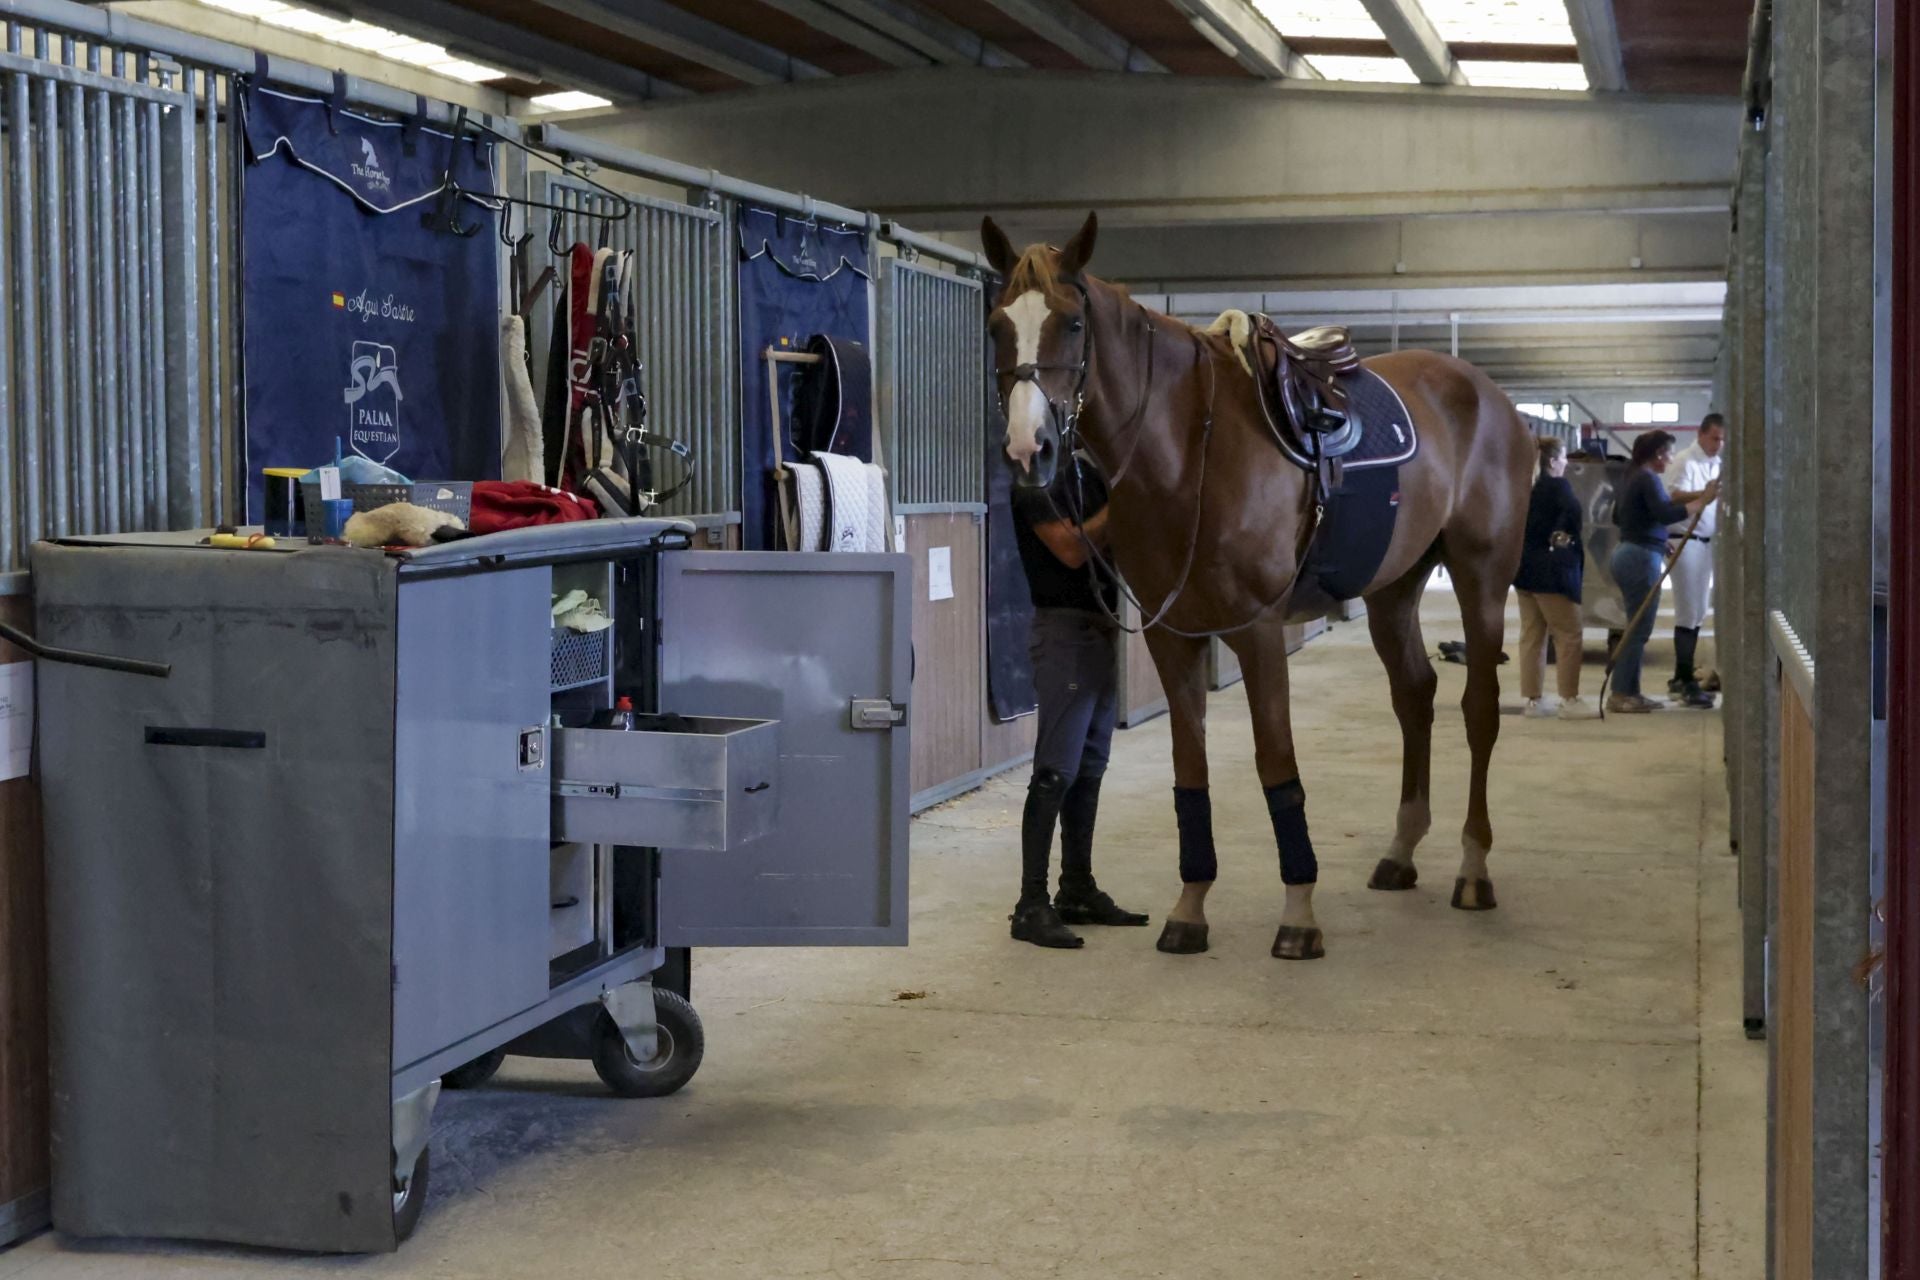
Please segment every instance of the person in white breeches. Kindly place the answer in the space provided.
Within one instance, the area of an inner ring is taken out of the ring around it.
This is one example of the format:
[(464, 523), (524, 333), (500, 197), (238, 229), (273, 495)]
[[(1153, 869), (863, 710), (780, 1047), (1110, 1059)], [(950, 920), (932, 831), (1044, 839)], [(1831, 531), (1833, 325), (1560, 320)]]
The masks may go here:
[[(1712, 542), (1717, 530), (1718, 501), (1704, 507), (1692, 537), (1681, 548), (1670, 575), (1674, 587), (1676, 669), (1668, 690), (1683, 696), (1700, 693), (1700, 679), (1695, 663), (1699, 632), (1711, 608), (1714, 564)], [(1694, 445), (1675, 457), (1664, 479), (1675, 501), (1689, 501), (1720, 476), (1726, 430), (1723, 416), (1715, 411), (1703, 419)]]

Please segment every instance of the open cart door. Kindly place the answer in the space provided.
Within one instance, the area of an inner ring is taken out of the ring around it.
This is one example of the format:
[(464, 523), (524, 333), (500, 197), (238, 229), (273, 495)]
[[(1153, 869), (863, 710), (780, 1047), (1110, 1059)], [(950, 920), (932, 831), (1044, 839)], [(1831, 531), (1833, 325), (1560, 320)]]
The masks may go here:
[(907, 940), (907, 861), (910, 806), (908, 732), (905, 709), (911, 678), (911, 562), (902, 555), (683, 551), (662, 556), (660, 584), (660, 708), (670, 712), (779, 721), (778, 819), (771, 835), (719, 853), (662, 851), (660, 888), (661, 941), (668, 946), (904, 945)]

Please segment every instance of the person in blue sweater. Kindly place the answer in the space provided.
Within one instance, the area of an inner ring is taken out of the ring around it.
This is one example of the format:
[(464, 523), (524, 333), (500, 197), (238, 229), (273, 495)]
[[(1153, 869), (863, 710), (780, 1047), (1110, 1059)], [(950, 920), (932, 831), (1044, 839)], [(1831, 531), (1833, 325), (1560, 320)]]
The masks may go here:
[[(1520, 681), (1528, 717), (1558, 716), (1572, 721), (1598, 717), (1597, 707), (1580, 696), (1579, 687), (1583, 655), (1581, 600), (1584, 553), (1582, 542), (1583, 522), (1581, 505), (1565, 475), (1568, 458), (1564, 441), (1544, 435), (1537, 440), (1540, 467), (1531, 495), (1520, 568), (1515, 579), (1522, 625), (1519, 662)], [(1548, 633), (1553, 637), (1559, 701), (1557, 708), (1543, 696)]]
[[(1652, 632), (1660, 601), (1660, 583), (1670, 536), (1669, 525), (1685, 522), (1719, 495), (1719, 480), (1714, 478), (1703, 491), (1681, 502), (1669, 495), (1661, 478), (1671, 462), (1675, 438), (1670, 432), (1654, 431), (1641, 434), (1634, 442), (1629, 469), (1615, 500), (1614, 518), (1621, 540), (1610, 564), (1629, 618), (1640, 617), (1623, 638), (1614, 668), (1612, 691), (1605, 706), (1609, 713), (1645, 713), (1666, 704), (1641, 694), (1641, 670), (1645, 645)], [(1712, 707), (1711, 695), (1686, 693), (1684, 705)]]

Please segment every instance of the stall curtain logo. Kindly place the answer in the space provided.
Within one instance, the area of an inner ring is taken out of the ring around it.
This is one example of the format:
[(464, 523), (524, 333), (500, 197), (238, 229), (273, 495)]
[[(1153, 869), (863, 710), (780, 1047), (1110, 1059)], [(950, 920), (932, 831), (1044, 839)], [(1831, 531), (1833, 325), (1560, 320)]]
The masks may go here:
[(398, 378), (397, 353), (391, 345), (356, 341), (351, 346), (348, 385), (342, 394), (349, 414), (349, 439), (354, 452), (384, 465), (400, 448), (400, 405), (403, 398)]
[(363, 155), (363, 162), (350, 162), (351, 171), (370, 193), (391, 191), (392, 180), (381, 165), (371, 141), (361, 137), (360, 144)]
[(331, 293), (330, 299), (333, 309), (345, 310), (350, 316), (356, 316), (363, 324), (383, 319), (401, 323), (414, 323), (417, 317), (414, 307), (401, 302), (391, 293), (380, 299), (364, 289), (357, 294), (351, 295), (336, 291)]

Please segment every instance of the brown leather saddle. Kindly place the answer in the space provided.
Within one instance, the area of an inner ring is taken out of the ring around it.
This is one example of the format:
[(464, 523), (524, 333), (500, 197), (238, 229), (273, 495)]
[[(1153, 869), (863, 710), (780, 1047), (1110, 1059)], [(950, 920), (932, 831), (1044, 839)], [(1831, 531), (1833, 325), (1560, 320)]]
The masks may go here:
[(1316, 471), (1319, 492), (1324, 496), (1340, 486), (1339, 459), (1356, 449), (1363, 436), (1363, 423), (1350, 410), (1348, 393), (1341, 379), (1360, 370), (1360, 358), (1346, 327), (1324, 326), (1290, 337), (1282, 333), (1268, 316), (1252, 316), (1248, 345), (1261, 405), (1281, 447), (1297, 464)]

